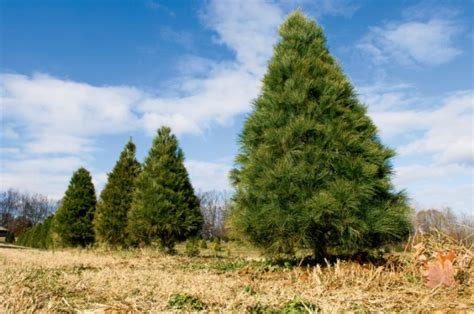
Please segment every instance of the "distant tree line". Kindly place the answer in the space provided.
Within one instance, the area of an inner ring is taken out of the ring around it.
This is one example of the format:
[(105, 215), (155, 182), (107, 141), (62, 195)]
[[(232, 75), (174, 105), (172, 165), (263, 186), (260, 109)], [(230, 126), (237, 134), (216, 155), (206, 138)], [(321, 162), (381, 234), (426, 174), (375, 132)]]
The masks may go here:
[(474, 243), (474, 221), (472, 217), (465, 215), (457, 215), (449, 208), (445, 208), (441, 209), (425, 209), (417, 212), (414, 218), (414, 230), (413, 241), (416, 242), (427, 236), (437, 236), (439, 235), (452, 237), (451, 238), (462, 243), (468, 247)]
[(10, 190), (0, 192), (0, 225), (6, 228), (16, 236), (35, 225), (42, 222), (57, 209), (59, 202), (56, 200), (40, 194), (21, 191), (14, 189), (8, 189)]

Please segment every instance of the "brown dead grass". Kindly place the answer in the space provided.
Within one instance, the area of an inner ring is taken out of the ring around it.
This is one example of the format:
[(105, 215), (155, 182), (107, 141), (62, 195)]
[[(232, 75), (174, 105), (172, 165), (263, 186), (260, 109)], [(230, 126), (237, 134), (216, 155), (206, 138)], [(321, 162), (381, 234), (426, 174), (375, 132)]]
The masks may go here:
[[(294, 298), (316, 305), (322, 312), (435, 312), (468, 312), (474, 310), (472, 251), (449, 241), (438, 245), (428, 241), (414, 247), (412, 251), (391, 256), (383, 266), (340, 261), (336, 264), (312, 267), (277, 267), (261, 261), (248, 261), (237, 258), (166, 256), (151, 249), (132, 251), (73, 250), (52, 251), (0, 249), (0, 313), (39, 312), (168, 312), (177, 310), (170, 307), (168, 302), (171, 296), (184, 292), (202, 301), (210, 312), (248, 312), (258, 307), (265, 311), (278, 309)], [(456, 251), (457, 256), (454, 262), (457, 273), (458, 283), (452, 287), (427, 288), (422, 273), (422, 265), (441, 249)]]

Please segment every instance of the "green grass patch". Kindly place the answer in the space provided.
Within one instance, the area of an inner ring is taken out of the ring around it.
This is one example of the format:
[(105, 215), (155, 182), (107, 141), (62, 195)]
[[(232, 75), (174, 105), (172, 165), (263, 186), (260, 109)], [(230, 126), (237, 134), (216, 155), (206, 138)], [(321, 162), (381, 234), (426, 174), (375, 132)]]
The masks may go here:
[(179, 293), (172, 295), (168, 301), (168, 304), (169, 308), (174, 309), (188, 311), (201, 311), (206, 309), (207, 305), (198, 298), (186, 293)]

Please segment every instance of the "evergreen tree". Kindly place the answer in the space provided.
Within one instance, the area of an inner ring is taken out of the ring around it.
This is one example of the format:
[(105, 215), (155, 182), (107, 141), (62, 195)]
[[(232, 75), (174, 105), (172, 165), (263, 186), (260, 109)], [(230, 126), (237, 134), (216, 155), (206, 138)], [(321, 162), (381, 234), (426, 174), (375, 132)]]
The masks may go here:
[(236, 189), (231, 224), (252, 242), (272, 253), (292, 253), (298, 247), (311, 248), (318, 259), (330, 253), (355, 253), (388, 243), (402, 240), (409, 232), (408, 208), (404, 194), (395, 192), (390, 180), (392, 169), (390, 160), (394, 155), (394, 151), (384, 146), (379, 140), (376, 127), (367, 115), (366, 108), (357, 99), (353, 87), (327, 49), (322, 29), (299, 12), (293, 12), (279, 29), (281, 40), (276, 46), (265, 76), (261, 93), (254, 103), (254, 110), (247, 120), (240, 138), (241, 149), (236, 159), (236, 167), (230, 175)]
[(13, 233), (11, 232), (7, 232), (5, 239), (6, 244), (7, 243), (10, 243), (11, 244), (15, 242), (15, 237)]
[(47, 249), (52, 247), (53, 245), (51, 228), (53, 223), (54, 217), (53, 215), (50, 215), (44, 222), (40, 223), (40, 229), (38, 233), (37, 232), (36, 244), (37, 242), (37, 247), (40, 248)]
[(106, 243), (112, 246), (124, 246), (127, 239), (126, 231), (127, 219), (127, 215), (132, 203), (132, 193), (135, 186), (135, 182), (140, 170), (140, 165), (135, 157), (136, 147), (131, 138), (121, 153), (119, 158), (111, 173), (108, 174), (108, 181), (101, 193), (94, 219), (94, 225), (96, 238), (99, 242)]
[(85, 246), (94, 242), (94, 232), (92, 223), (96, 207), (96, 195), (91, 175), (86, 169), (81, 167), (73, 174), (61, 205), (58, 209), (55, 215), (54, 229), (59, 236), (63, 245), (68, 246)]
[(25, 230), (19, 235), (17, 239), (16, 244), (20, 246), (28, 246), (28, 239), (30, 234), (30, 230), (32, 229), (28, 229), (26, 230)]
[(26, 230), (20, 234), (17, 240), (17, 244), (22, 246), (26, 246), (36, 248), (46, 249), (51, 248), (53, 244), (51, 230), (52, 223), (54, 215), (51, 215), (42, 222)]
[(176, 138), (168, 127), (162, 127), (158, 131), (148, 155), (143, 166), (143, 170), (137, 178), (136, 187), (133, 197), (132, 207), (128, 216), (128, 231), (131, 243), (136, 245), (140, 243), (149, 244), (157, 239), (164, 250), (172, 251), (176, 242), (197, 235), (202, 225), (202, 217), (199, 206), (199, 200), (195, 195), (184, 164), (184, 155), (179, 146)]

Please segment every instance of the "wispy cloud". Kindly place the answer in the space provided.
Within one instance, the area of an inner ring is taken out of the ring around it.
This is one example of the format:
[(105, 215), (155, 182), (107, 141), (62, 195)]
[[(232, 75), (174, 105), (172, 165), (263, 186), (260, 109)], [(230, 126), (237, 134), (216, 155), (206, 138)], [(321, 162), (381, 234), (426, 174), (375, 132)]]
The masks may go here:
[(455, 43), (458, 36), (462, 31), (462, 27), (453, 20), (441, 19), (431, 19), (427, 21), (418, 21), (394, 22), (388, 23), (380, 27), (372, 27), (369, 32), (357, 45), (359, 49), (369, 54), (375, 63), (387, 63), (396, 60), (399, 64), (406, 65), (439, 65), (449, 62), (462, 53)]
[(431, 153), (437, 162), (446, 164), (452, 162), (474, 166), (474, 149), (473, 145), (474, 139), (474, 92), (468, 91), (466, 92), (460, 92), (447, 98), (443, 102), (443, 106), (432, 112), (419, 112), (417, 117), (424, 117), (417, 123), (421, 125), (421, 129), (426, 131), (424, 135), (409, 143), (400, 148), (401, 155), (410, 155), (424, 153)]
[(161, 11), (174, 18), (176, 16), (175, 12), (170, 9), (166, 6), (159, 3), (157, 2), (159, 1), (149, 0), (145, 0), (145, 2), (144, 2), (146, 7), (152, 10), (156, 10)]
[(236, 62), (242, 70), (250, 72), (254, 76), (260, 77), (263, 73), (272, 51), (272, 47), (275, 43), (277, 38), (277, 29), (284, 17), (284, 13), (278, 6), (262, 1), (213, 1), (203, 13), (202, 18), (205, 24), (217, 33), (216, 42), (224, 44), (236, 53)]
[(318, 18), (326, 16), (342, 16), (348, 18), (352, 17), (355, 12), (360, 8), (360, 5), (350, 0), (282, 0), (280, 2), (283, 7), (288, 10), (294, 10), (298, 8), (302, 8), (306, 12), (315, 17)]
[(55, 198), (60, 198), (66, 187), (68, 181), (74, 170), (81, 166), (86, 165), (86, 161), (76, 156), (69, 156), (53, 157), (49, 156), (35, 157), (31, 155), (19, 154), (13, 158), (9, 155), (10, 158), (3, 158), (0, 167), (2, 179), (0, 181), (0, 188), (4, 190), (11, 187), (34, 192), (39, 192)]
[[(396, 142), (395, 148), (399, 154), (396, 159), (395, 176), (395, 183), (398, 188), (407, 189), (414, 205), (420, 208), (452, 206), (459, 211), (467, 212), (472, 209), (473, 197), (467, 191), (474, 192), (472, 181), (474, 170), (474, 90), (456, 92), (446, 96), (440, 100), (425, 99), (413, 92), (409, 85), (395, 84), (396, 88), (391, 88), (390, 85), (379, 84), (372, 87), (368, 86), (358, 90), (368, 106), (370, 115), (380, 130), (384, 142)], [(421, 102), (429, 103), (429, 106), (414, 107)], [(388, 101), (391, 106), (381, 106), (380, 101)], [(434, 191), (441, 194), (430, 194)]]
[(186, 166), (190, 173), (191, 180), (194, 186), (203, 191), (216, 190), (229, 190), (231, 189), (228, 177), (229, 173), (231, 169), (231, 165), (221, 162), (211, 162), (194, 160), (186, 161)]
[(25, 123), (24, 127), (34, 128), (34, 132), (39, 132), (38, 128), (78, 134), (88, 134), (107, 133), (110, 128), (114, 133), (118, 129), (124, 130), (129, 129), (133, 118), (129, 110), (129, 104), (139, 100), (140, 92), (136, 89), (122, 86), (112, 87), (99, 87), (67, 80), (63, 80), (44, 74), (35, 74), (30, 77), (24, 75), (8, 74), (0, 75), (2, 94), (2, 106), (6, 118), (14, 119)]
[(187, 31), (181, 30), (175, 30), (170, 27), (163, 27), (160, 32), (161, 37), (166, 40), (171, 41), (189, 50), (191, 50), (195, 48), (194, 36), (193, 33)]
[(455, 7), (447, 7), (435, 1), (427, 0), (402, 9), (401, 19), (397, 21), (393, 20), (371, 28), (367, 34), (358, 42), (357, 47), (373, 64), (375, 70), (384, 74), (383, 79), (371, 85), (361, 86), (359, 90), (361, 100), (368, 105), (369, 114), (379, 128), (383, 141), (390, 144), (396, 149), (398, 156), (394, 159), (395, 167), (395, 186), (406, 189), (412, 200), (412, 204), (419, 208), (439, 208), (445, 206), (452, 206), (458, 211), (468, 212), (472, 210), (474, 189), (472, 178), (474, 170), (474, 90), (452, 91), (448, 93), (427, 95), (418, 90), (416, 84), (385, 83), (389, 80), (395, 80), (398, 67), (433, 67), (451, 62), (463, 53), (461, 41), (465, 35), (465, 26), (462, 13)]
[(406, 156), (424, 154), (433, 154), (434, 161), (446, 164), (455, 163), (474, 165), (474, 151), (473, 147), (474, 135), (474, 91), (464, 91), (458, 92), (445, 98), (440, 105), (435, 105), (433, 110), (409, 110), (395, 111), (371, 112), (371, 116), (380, 127), (383, 135), (388, 138), (403, 135), (408, 135), (413, 132), (422, 133), (408, 143), (399, 147), (399, 152), (402, 156)]
[(402, 9), (402, 15), (404, 19), (409, 20), (415, 20), (424, 21), (432, 19), (453, 19), (459, 17), (463, 13), (456, 5), (453, 1), (449, 2), (445, 2), (434, 0), (422, 0), (415, 4)]

